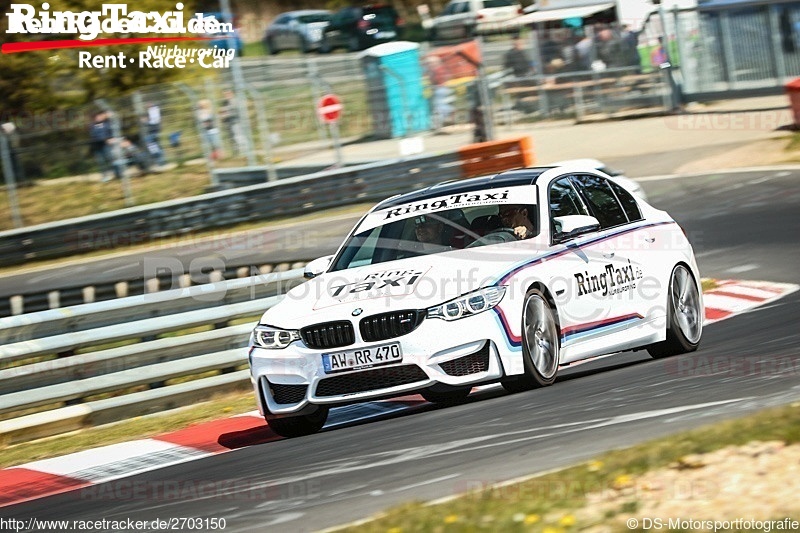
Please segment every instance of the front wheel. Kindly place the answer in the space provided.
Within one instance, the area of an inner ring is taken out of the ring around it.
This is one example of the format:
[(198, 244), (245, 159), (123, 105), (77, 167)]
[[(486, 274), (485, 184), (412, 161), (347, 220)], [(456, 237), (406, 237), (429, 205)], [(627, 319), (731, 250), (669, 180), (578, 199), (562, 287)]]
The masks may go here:
[(325, 406), (318, 406), (317, 410), (311, 414), (280, 418), (269, 415), (265, 417), (269, 428), (277, 434), (287, 438), (293, 438), (312, 434), (321, 430), (327, 420), (329, 409)]
[(536, 289), (531, 289), (526, 295), (525, 303), (523, 309), (522, 342), (523, 361), (525, 373), (521, 376), (512, 376), (502, 381), (503, 387), (508, 391), (513, 393), (550, 385), (555, 381), (559, 364), (560, 348), (559, 331), (553, 310), (543, 293)]
[(698, 286), (693, 276), (686, 266), (679, 264), (673, 270), (670, 280), (667, 309), (667, 331), (665, 340), (647, 347), (649, 354), (655, 358), (667, 357), (691, 352), (696, 350), (699, 345), (702, 332), (703, 315)]

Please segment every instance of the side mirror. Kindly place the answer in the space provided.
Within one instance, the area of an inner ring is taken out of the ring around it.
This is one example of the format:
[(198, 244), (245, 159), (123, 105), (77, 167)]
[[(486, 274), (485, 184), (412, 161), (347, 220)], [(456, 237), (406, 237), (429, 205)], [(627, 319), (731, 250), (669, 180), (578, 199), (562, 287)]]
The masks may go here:
[(595, 217), (583, 215), (565, 215), (567, 216), (554, 217), (553, 242), (562, 242), (586, 233), (594, 232), (600, 229), (600, 223)]
[(304, 277), (307, 279), (311, 279), (318, 276), (326, 271), (330, 264), (334, 256), (333, 255), (329, 255), (314, 260), (310, 262), (305, 266), (304, 273)]

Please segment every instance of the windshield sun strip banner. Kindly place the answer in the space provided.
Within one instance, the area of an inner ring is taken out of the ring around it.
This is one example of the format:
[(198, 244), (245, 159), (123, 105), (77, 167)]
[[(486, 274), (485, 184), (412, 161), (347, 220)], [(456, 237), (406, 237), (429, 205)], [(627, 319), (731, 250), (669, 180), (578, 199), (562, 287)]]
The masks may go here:
[(521, 186), (489, 189), (465, 192), (420, 200), (376, 211), (368, 214), (357, 229), (357, 233), (368, 231), (388, 223), (421, 215), (433, 214), (450, 210), (490, 205), (510, 204), (531, 205), (536, 204), (536, 191), (534, 186)]

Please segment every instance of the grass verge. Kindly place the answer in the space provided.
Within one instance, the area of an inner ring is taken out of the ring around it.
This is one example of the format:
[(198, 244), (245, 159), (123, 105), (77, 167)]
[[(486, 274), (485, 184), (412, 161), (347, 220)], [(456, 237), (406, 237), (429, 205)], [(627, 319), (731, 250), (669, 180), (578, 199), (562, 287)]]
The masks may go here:
[(706, 453), (732, 445), (743, 445), (752, 441), (782, 441), (788, 444), (800, 442), (800, 402), (790, 406), (768, 410), (740, 419), (720, 423), (632, 447), (603, 454), (591, 461), (520, 483), (473, 492), (446, 503), (435, 505), (417, 502), (393, 508), (371, 522), (342, 530), (361, 533), (388, 532), (396, 533), (426, 531), (444, 532), (473, 531), (492, 531), (515, 532), (541, 531), (552, 533), (584, 530), (603, 531), (625, 530), (614, 518), (635, 511), (639, 504), (635, 501), (590, 522), (581, 523), (582, 511), (587, 505), (587, 495), (608, 491), (621, 491), (632, 486), (633, 478), (648, 471), (668, 466), (688, 455)]

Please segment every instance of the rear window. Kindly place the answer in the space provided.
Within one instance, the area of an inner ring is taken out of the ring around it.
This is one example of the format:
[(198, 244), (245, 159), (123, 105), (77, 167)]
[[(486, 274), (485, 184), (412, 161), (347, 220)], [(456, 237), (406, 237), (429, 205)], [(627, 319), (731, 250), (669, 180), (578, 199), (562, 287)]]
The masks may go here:
[(509, 0), (484, 0), (483, 5), (484, 8), (488, 8), (507, 7), (516, 5), (516, 3)]
[(304, 15), (298, 17), (299, 22), (306, 24), (310, 23), (321, 22), (326, 22), (331, 20), (331, 16), (327, 14), (314, 14), (312, 15)]

